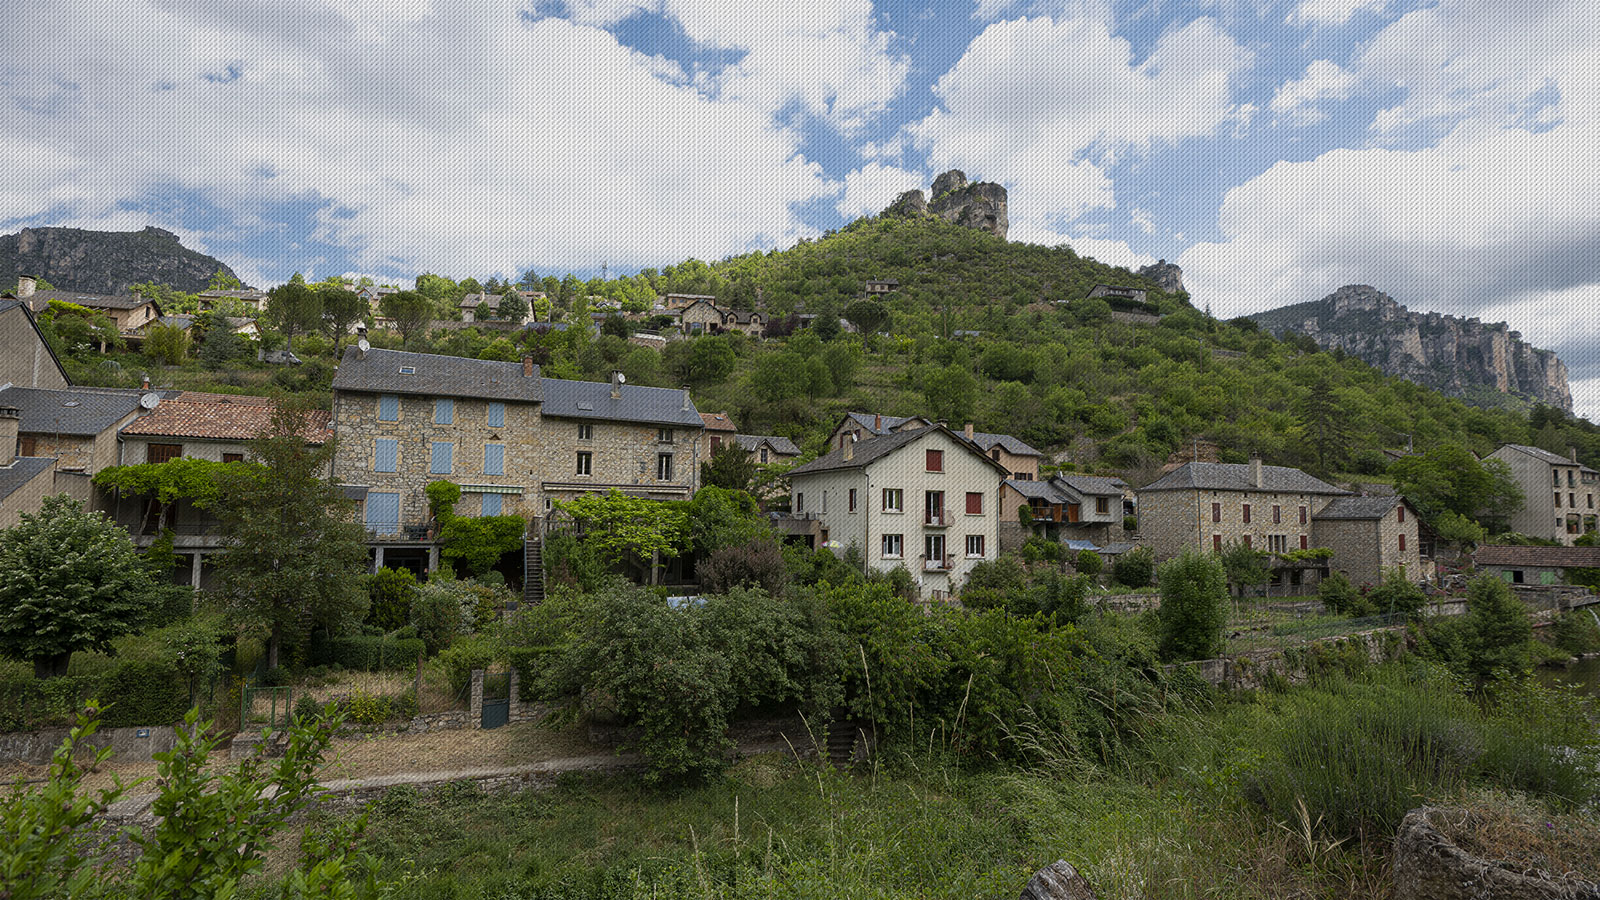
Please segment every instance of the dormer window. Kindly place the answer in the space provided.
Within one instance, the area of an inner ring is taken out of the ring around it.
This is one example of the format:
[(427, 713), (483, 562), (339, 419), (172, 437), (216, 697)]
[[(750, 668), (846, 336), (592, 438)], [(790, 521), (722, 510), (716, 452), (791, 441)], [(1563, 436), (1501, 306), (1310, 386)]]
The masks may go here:
[(403, 366), (399, 368), (399, 374), (406, 375), (414, 375), (416, 372), (415, 367), (411, 366)]

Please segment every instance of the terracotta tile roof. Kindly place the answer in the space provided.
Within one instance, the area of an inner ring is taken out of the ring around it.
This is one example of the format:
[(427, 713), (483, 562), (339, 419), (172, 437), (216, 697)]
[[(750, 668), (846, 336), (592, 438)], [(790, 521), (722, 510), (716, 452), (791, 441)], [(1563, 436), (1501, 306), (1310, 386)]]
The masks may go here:
[[(245, 441), (255, 438), (267, 429), (278, 403), (270, 398), (185, 391), (172, 398), (163, 400), (153, 411), (136, 419), (123, 429), (123, 434), (181, 437)], [(330, 413), (324, 409), (307, 412), (305, 436), (308, 443), (322, 444), (331, 438)]]
[(1474, 554), (1474, 562), (1480, 566), (1513, 566), (1563, 568), (1600, 568), (1600, 547), (1566, 547), (1499, 545), (1485, 545), (1479, 547)]
[(713, 413), (701, 412), (700, 416), (704, 423), (705, 429), (709, 431), (737, 431), (736, 427), (726, 413)]

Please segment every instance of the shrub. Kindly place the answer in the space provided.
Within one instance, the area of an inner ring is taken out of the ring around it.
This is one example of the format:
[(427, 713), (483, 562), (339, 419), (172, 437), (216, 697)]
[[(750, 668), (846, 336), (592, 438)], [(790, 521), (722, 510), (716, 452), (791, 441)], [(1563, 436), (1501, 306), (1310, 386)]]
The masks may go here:
[(1186, 550), (1182, 555), (1163, 564), (1160, 571), (1161, 599), (1158, 614), (1161, 656), (1169, 660), (1209, 659), (1221, 650), (1227, 598), (1226, 578), (1222, 563), (1215, 555)]
[(179, 679), (171, 666), (160, 662), (141, 660), (128, 660), (118, 667), (105, 682), (102, 696), (107, 708), (101, 719), (108, 727), (170, 724), (181, 720), (189, 707), (189, 696), (186, 679)]
[(455, 582), (440, 579), (437, 575), (419, 590), (412, 603), (412, 622), (428, 656), (436, 655), (467, 629), (460, 598), (451, 587)]
[(1481, 684), (1494, 679), (1525, 676), (1530, 667), (1529, 644), (1532, 637), (1532, 627), (1526, 608), (1513, 594), (1504, 581), (1492, 575), (1482, 575), (1469, 584), (1467, 593), (1468, 673)]
[(1409, 581), (1403, 570), (1396, 568), (1385, 572), (1381, 583), (1367, 594), (1367, 599), (1375, 612), (1386, 614), (1401, 614), (1412, 619), (1417, 618), (1426, 604), (1426, 596), (1418, 585)]
[(369, 635), (350, 635), (331, 639), (323, 645), (326, 656), (313, 656), (313, 664), (334, 664), (356, 671), (404, 671), (414, 668), (417, 660), (426, 651), (423, 640)]
[(367, 588), (370, 600), (367, 622), (386, 632), (400, 628), (410, 623), (412, 601), (417, 588), (416, 578), (409, 569), (395, 569), (383, 567), (367, 579)]
[(1119, 556), (1113, 566), (1113, 576), (1118, 583), (1128, 587), (1136, 588), (1149, 586), (1154, 572), (1154, 554), (1149, 548), (1140, 547)]
[(483, 637), (474, 636), (461, 638), (435, 656), (434, 665), (446, 675), (452, 691), (459, 694), (470, 684), (471, 672), (475, 669), (487, 669), (499, 655), (498, 643)]
[(1045, 561), (1056, 563), (1064, 562), (1066, 549), (1063, 544), (1038, 535), (1028, 537), (1022, 548), (1022, 556), (1024, 560), (1030, 563)]
[(1373, 608), (1368, 598), (1360, 593), (1342, 572), (1333, 572), (1318, 585), (1318, 597), (1327, 611), (1339, 615), (1354, 617), (1372, 615)]
[(782, 553), (775, 542), (767, 538), (738, 545), (718, 547), (695, 567), (705, 592), (716, 594), (726, 593), (738, 587), (757, 587), (774, 596), (781, 594), (788, 581), (788, 573)]
[(1600, 649), (1600, 626), (1587, 610), (1574, 610), (1564, 614), (1555, 620), (1551, 630), (1551, 636), (1555, 645), (1570, 654), (1575, 655), (1593, 652)]
[(1098, 575), (1105, 565), (1102, 558), (1095, 550), (1084, 549), (1079, 552), (1076, 559), (1076, 568), (1079, 573), (1090, 576)]

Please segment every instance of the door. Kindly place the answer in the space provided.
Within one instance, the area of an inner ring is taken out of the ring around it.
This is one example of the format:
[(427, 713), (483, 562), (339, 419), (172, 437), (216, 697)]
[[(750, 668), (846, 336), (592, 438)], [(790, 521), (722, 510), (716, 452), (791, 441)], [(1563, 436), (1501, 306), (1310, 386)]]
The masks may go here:
[(484, 675), (482, 710), (480, 724), (482, 729), (492, 729), (506, 725), (509, 720), (509, 672)]

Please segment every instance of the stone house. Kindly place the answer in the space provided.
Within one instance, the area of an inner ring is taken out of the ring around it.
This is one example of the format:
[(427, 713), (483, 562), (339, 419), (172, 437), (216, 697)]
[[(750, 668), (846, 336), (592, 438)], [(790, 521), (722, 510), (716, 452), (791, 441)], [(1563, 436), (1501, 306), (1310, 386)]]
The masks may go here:
[(758, 311), (728, 309), (720, 307), (704, 299), (698, 299), (679, 310), (680, 325), (685, 335), (714, 334), (735, 331), (754, 337), (762, 336), (768, 320)]
[(998, 554), (999, 489), (1006, 470), (954, 432), (941, 426), (931, 426), (853, 441), (789, 472), (792, 521), (815, 520), (822, 544), (857, 548), (869, 567), (886, 572), (902, 566), (909, 570), (925, 599), (947, 599), (957, 592), (974, 566)]
[(554, 500), (570, 500), (584, 494), (617, 490), (626, 494), (663, 500), (690, 498), (698, 487), (704, 424), (688, 390), (625, 385), (618, 373), (607, 383), (544, 379), (537, 437), (541, 450), (543, 510), (550, 511)]
[(749, 455), (752, 461), (761, 464), (782, 463), (798, 458), (801, 454), (800, 448), (788, 438), (780, 436), (739, 434), (734, 437), (738, 443)]
[[(1124, 500), (1129, 486), (1117, 477), (1059, 474), (1044, 480), (1009, 478), (1002, 483), (1000, 533), (1002, 550), (1018, 549), (1031, 534), (1061, 542), (1090, 542), (1098, 548), (1123, 540)], [(1029, 525), (1021, 524), (1022, 507), (1029, 508)]]
[(18, 456), (12, 451), (17, 443), (17, 431), (20, 415), (16, 408), (4, 405), (3, 395), (0, 395), (0, 528), (9, 528), (19, 523), (23, 514), (37, 511), (46, 497), (56, 493), (54, 471), (56, 462), (54, 458)]
[[(459, 304), (463, 322), (470, 323), (482, 320), (501, 322), (510, 321), (499, 318), (499, 309), (506, 294), (491, 294), (484, 292), (466, 294)], [(518, 292), (524, 300), (529, 311), (511, 324), (520, 326), (536, 320), (533, 311), (533, 299), (544, 298), (543, 292)]]
[(197, 295), (200, 310), (208, 310), (231, 301), (260, 313), (266, 310), (269, 297), (266, 292), (247, 288), (243, 289), (209, 290), (201, 292)]
[(1578, 568), (1600, 568), (1600, 547), (1565, 547), (1498, 545), (1482, 545), (1474, 552), (1474, 564), (1480, 571), (1500, 577), (1512, 584), (1526, 584), (1549, 585), (1565, 583), (1570, 570)]
[(882, 280), (870, 280), (865, 283), (864, 290), (867, 296), (882, 296), (899, 290), (901, 284), (895, 279), (884, 279)]
[(1021, 480), (1037, 480), (1042, 453), (1014, 436), (1007, 434), (975, 432), (971, 423), (967, 423), (961, 433), (964, 439), (973, 444), (993, 460), (1007, 469), (1012, 479)]
[(20, 457), (48, 457), (54, 459), (59, 471), (75, 471), (91, 475), (106, 467), (119, 464), (120, 452), (118, 430), (139, 415), (141, 392), (133, 390), (74, 388), (52, 390), (16, 387), (0, 388), (0, 406), (17, 409), (19, 416), (14, 446), (0, 446), (0, 452), (13, 452)]
[(1507, 443), (1488, 456), (1507, 464), (1524, 497), (1522, 506), (1508, 517), (1511, 529), (1519, 533), (1572, 545), (1578, 536), (1597, 530), (1596, 494), (1600, 492), (1600, 473), (1577, 462), (1575, 450), (1565, 457), (1536, 447)]
[(724, 445), (736, 442), (737, 434), (736, 426), (726, 412), (719, 413), (699, 413), (703, 424), (701, 457), (707, 460)]
[(1344, 573), (1357, 587), (1365, 584), (1378, 585), (1385, 571), (1402, 568), (1410, 580), (1415, 581), (1426, 575), (1420, 553), (1419, 521), (1415, 509), (1401, 496), (1380, 496), (1376, 497), (1335, 497), (1313, 513), (1311, 545), (1331, 549), (1334, 553), (1330, 569)]
[(829, 448), (842, 448), (849, 437), (858, 442), (875, 437), (931, 426), (934, 422), (922, 416), (899, 417), (868, 413), (852, 412), (846, 414), (830, 435)]
[(713, 295), (700, 295), (676, 293), (669, 293), (660, 297), (656, 306), (671, 310), (682, 310), (698, 302), (704, 302), (715, 307), (717, 298)]
[(143, 297), (137, 292), (125, 295), (100, 295), (58, 290), (37, 291), (33, 277), (20, 276), (16, 298), (27, 303), (31, 311), (36, 314), (46, 310), (53, 299), (81, 306), (106, 316), (112, 321), (119, 332), (126, 334), (134, 332), (161, 317), (162, 313), (158, 302)]
[(1263, 465), (1257, 458), (1248, 464), (1187, 463), (1137, 491), (1139, 533), (1160, 560), (1168, 559), (1188, 548), (1204, 551), (1220, 551), (1233, 542), (1275, 553), (1313, 547), (1313, 515), (1333, 498), (1350, 494), (1296, 468)]
[(1147, 289), (1124, 286), (1101, 284), (1096, 284), (1087, 295), (1087, 299), (1103, 298), (1114, 305), (1118, 301), (1134, 304), (1146, 304), (1148, 294)]
[(14, 298), (0, 299), (0, 347), (5, 348), (0, 354), (0, 383), (29, 388), (63, 389), (71, 385), (67, 373), (39, 330), (33, 314), (26, 303)]

